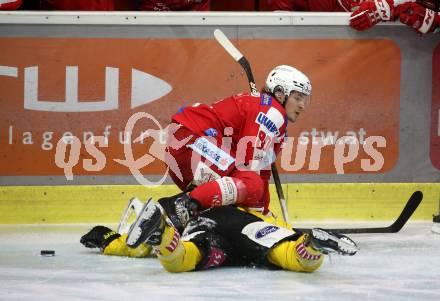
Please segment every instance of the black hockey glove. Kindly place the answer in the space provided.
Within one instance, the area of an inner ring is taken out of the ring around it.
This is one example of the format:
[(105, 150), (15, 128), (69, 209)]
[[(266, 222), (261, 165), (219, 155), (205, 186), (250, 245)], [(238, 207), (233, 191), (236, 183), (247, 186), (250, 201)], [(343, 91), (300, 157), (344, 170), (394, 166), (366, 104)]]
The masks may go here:
[(99, 248), (103, 250), (114, 240), (120, 237), (121, 235), (114, 231), (104, 226), (96, 226), (86, 234), (80, 238), (80, 243), (89, 248)]

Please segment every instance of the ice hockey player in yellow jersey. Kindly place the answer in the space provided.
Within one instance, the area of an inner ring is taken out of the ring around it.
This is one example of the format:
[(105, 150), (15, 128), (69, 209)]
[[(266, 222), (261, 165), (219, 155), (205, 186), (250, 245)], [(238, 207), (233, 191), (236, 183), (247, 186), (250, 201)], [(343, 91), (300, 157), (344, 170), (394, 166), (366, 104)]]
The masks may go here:
[(146, 257), (152, 248), (164, 268), (170, 272), (181, 272), (201, 270), (223, 266), (258, 266), (270, 268), (278, 268), (300, 272), (312, 272), (320, 267), (324, 259), (324, 254), (333, 253), (344, 255), (354, 255), (357, 251), (357, 246), (351, 239), (346, 236), (325, 231), (321, 229), (314, 229), (309, 233), (303, 233), (292, 228), (283, 221), (235, 206), (214, 207), (202, 212), (188, 221), (184, 228), (183, 233), (179, 233), (167, 217), (162, 207), (150, 199), (145, 205), (137, 219), (133, 224), (128, 234), (120, 235), (105, 227), (97, 226), (81, 238), (81, 243), (88, 247), (99, 247), (104, 254), (137, 257)]

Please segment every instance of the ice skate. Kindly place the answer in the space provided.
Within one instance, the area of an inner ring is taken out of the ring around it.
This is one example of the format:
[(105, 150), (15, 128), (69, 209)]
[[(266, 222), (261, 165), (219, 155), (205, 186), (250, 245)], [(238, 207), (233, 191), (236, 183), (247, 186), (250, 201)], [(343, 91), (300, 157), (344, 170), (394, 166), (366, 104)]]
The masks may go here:
[(315, 249), (322, 252), (323, 254), (336, 253), (343, 255), (354, 255), (358, 250), (356, 243), (346, 236), (340, 234), (329, 232), (319, 228), (314, 228), (311, 233), (309, 237), (309, 244)]
[(138, 247), (141, 243), (145, 243), (152, 246), (158, 245), (160, 244), (165, 225), (165, 219), (159, 206), (150, 198), (145, 204), (135, 222), (131, 226), (127, 237), (126, 242), (129, 247), (134, 248)]
[(188, 222), (191, 218), (197, 215), (201, 207), (199, 203), (195, 200), (191, 198), (185, 193), (181, 193), (175, 196), (164, 198), (158, 200), (159, 205), (161, 206), (175, 228), (181, 233)]
[(144, 203), (135, 197), (130, 199), (120, 219), (120, 221), (116, 232), (117, 232), (122, 235), (123, 234), (128, 233), (130, 227), (140, 214), (144, 206)]

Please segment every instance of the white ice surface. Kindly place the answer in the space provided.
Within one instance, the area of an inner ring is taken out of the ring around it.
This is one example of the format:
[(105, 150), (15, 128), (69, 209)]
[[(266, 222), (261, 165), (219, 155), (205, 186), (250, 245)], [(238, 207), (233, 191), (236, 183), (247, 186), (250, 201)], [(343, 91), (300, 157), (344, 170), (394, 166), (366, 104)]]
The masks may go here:
[[(118, 300), (217, 300), (269, 300), (383, 300), (387, 301), (402, 300), (440, 300), (440, 235), (431, 233), (431, 223), (411, 223), (397, 234), (373, 234), (351, 235), (361, 249), (354, 257), (331, 256), (319, 270), (311, 274), (248, 268), (223, 268), (200, 272), (173, 274), (164, 271), (155, 258), (133, 259), (100, 255), (97, 251), (84, 248), (79, 242), (80, 236), (89, 230), (91, 225), (57, 226), (0, 226), (0, 300)], [(56, 257), (43, 257), (39, 255), (42, 249), (56, 250)]]

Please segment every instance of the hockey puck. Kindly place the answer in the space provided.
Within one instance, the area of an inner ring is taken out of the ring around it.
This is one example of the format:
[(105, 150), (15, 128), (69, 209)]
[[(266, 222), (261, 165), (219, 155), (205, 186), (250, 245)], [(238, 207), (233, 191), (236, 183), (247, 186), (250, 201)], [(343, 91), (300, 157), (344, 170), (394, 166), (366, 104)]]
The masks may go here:
[(53, 250), (41, 250), (40, 253), (41, 256), (55, 256), (55, 251)]

